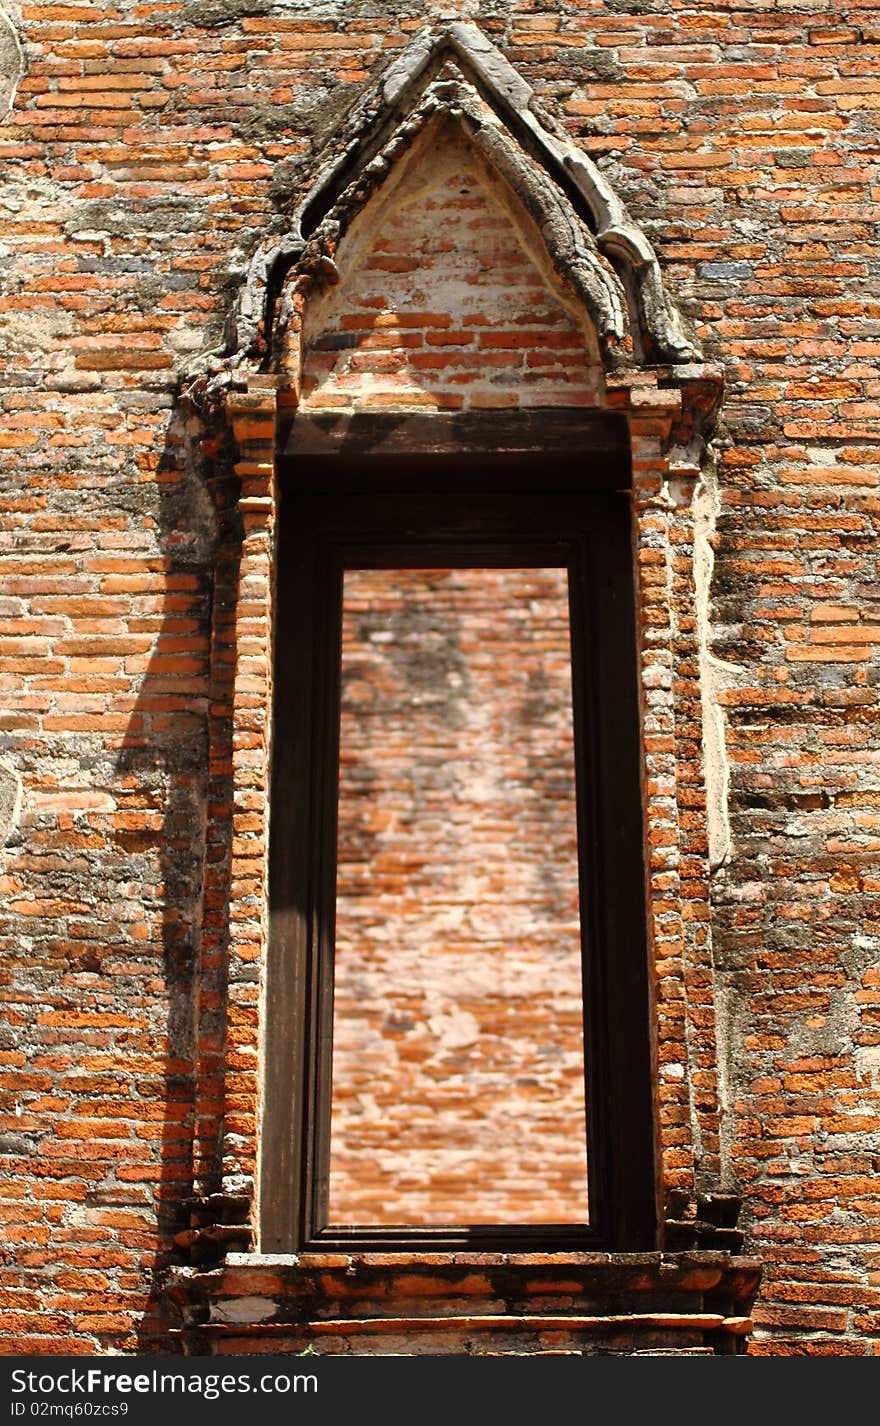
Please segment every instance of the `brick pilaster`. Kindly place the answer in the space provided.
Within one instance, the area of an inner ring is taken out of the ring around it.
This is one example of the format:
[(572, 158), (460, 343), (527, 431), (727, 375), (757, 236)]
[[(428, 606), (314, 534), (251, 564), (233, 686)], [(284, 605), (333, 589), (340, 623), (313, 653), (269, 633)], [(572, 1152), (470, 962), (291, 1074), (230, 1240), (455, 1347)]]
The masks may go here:
[(274, 382), (259, 386), (255, 380), (246, 391), (231, 394), (226, 409), (239, 454), (234, 468), (241, 481), (239, 508), (243, 527), (235, 622), (236, 663), (232, 697), (232, 844), (230, 883), (226, 1112), (222, 1167), (224, 1192), (252, 1194), (256, 1175), (259, 1090), (259, 1001), (266, 932), (268, 897), (268, 835), (272, 674), (272, 627), (277, 495), (275, 461), (277, 399)]

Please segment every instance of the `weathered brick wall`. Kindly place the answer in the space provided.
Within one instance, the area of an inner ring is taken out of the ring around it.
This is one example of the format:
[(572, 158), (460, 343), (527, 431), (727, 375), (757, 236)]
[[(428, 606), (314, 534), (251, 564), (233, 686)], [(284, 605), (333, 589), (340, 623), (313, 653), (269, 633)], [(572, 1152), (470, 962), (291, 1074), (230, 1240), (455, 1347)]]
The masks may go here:
[(588, 1220), (582, 986), (567, 573), (565, 569), (346, 570), (342, 630), (342, 681), (329, 1221), (346, 1223), (583, 1222)]
[[(20, 35), (27, 67), (1, 135), (0, 241), (5, 247), (0, 395), (2, 486), (0, 813), (9, 832), (1, 869), (4, 1020), (0, 1035), (4, 1351), (122, 1351), (163, 1341), (154, 1310), (154, 1270), (168, 1249), (172, 1206), (193, 1181), (210, 1186), (221, 1101), (211, 1091), (227, 1013), (218, 987), (227, 927), (230, 773), (251, 751), (230, 741), (229, 701), (248, 702), (246, 679), (232, 687), (225, 620), (240, 573), (224, 451), (203, 452), (173, 396), (186, 357), (217, 340), (235, 273), (295, 192), (303, 158), (371, 70), (437, 11), (433, 4), (323, 5), (316, 20), (271, 0), (104, 6), (84, 4), (5, 6)], [(752, 1352), (874, 1353), (880, 1256), (876, 777), (876, 493), (877, 73), (880, 33), (876, 6), (801, 0), (771, 5), (681, 5), (658, 0), (595, 0), (566, 4), (464, 4), (606, 172), (655, 243), (672, 287), (728, 381), (717, 481), (698, 498), (698, 593), (714, 560), (711, 607), (697, 606), (704, 680), (718, 692), (727, 731), (717, 782), (729, 775), (729, 825), (718, 806), (713, 841), (727, 856), (712, 885), (726, 1163), (745, 1193), (749, 1244), (767, 1263)], [(233, 1050), (251, 1075), (256, 972), (239, 956), (230, 1007)], [(682, 625), (691, 619), (684, 538), (669, 591)], [(429, 382), (452, 400), (478, 338)], [(264, 597), (260, 532), (249, 543), (256, 613)], [(232, 915), (259, 920), (254, 887), (240, 882)], [(195, 1096), (194, 1045), (209, 1056)], [(560, 399), (573, 378), (554, 361)], [(3, 44), (0, 62), (15, 67), (18, 51)], [(409, 360), (381, 375), (412, 376)], [(427, 322), (417, 349), (434, 352)]]

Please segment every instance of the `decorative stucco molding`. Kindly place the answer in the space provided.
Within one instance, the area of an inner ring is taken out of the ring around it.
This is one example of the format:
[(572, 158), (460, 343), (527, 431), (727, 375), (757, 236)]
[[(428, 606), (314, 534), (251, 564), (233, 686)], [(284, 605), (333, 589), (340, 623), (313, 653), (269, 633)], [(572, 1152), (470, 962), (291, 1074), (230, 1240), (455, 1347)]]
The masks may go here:
[(290, 316), (280, 294), (291, 289), (291, 275), (313, 282), (335, 278), (333, 255), (341, 237), (407, 147), (428, 123), (447, 113), (461, 122), (486, 162), (516, 192), (538, 225), (554, 268), (581, 301), (595, 323), (603, 363), (609, 375), (643, 367), (691, 367), (702, 359), (698, 344), (685, 334), (681, 318), (665, 289), (659, 263), (651, 244), (595, 165), (540, 106), (532, 89), (474, 24), (453, 23), (419, 33), (377, 81), (361, 94), (328, 142), (283, 234), (267, 240), (255, 254), (229, 319), (222, 348), (199, 357), (187, 373), (186, 385), (191, 398), (211, 402), (232, 386), (247, 384), (240, 369), (279, 370), (280, 333)]

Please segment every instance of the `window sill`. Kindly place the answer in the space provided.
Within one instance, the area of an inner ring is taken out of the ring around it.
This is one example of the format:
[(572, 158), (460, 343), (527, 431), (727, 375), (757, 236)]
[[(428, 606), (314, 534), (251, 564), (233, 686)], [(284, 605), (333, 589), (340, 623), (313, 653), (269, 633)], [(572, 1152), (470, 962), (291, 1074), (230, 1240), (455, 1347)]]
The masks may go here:
[(679, 1253), (502, 1253), (498, 1252), (231, 1254), (214, 1269), (174, 1268), (167, 1291), (182, 1323), (175, 1334), (182, 1352), (192, 1355), (316, 1352), (331, 1355), (455, 1355), (513, 1353), (730, 1355), (742, 1352), (751, 1324), (748, 1313), (760, 1278), (761, 1263), (723, 1251), (699, 1250)]

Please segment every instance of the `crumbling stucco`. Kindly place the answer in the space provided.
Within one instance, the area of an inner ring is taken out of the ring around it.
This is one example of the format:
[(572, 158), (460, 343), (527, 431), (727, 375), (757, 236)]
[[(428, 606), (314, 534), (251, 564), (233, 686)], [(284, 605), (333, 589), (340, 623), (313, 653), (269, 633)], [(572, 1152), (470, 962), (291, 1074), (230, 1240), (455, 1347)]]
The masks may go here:
[(741, 672), (737, 666), (719, 659), (711, 652), (711, 586), (714, 562), (713, 540), (720, 499), (716, 475), (713, 469), (706, 469), (693, 496), (694, 542), (694, 576), (702, 706), (702, 735), (705, 772), (708, 840), (710, 869), (717, 870), (729, 860), (732, 848), (728, 803), (730, 768), (726, 753), (724, 714), (719, 695), (726, 682)]
[(6, 763), (0, 761), (0, 846), (4, 845), (17, 827), (20, 815), (22, 796), (21, 780), (15, 770)]
[(4, 118), (13, 105), (17, 88), (25, 70), (24, 54), (13, 22), (4, 9), (0, 7), (0, 121)]

